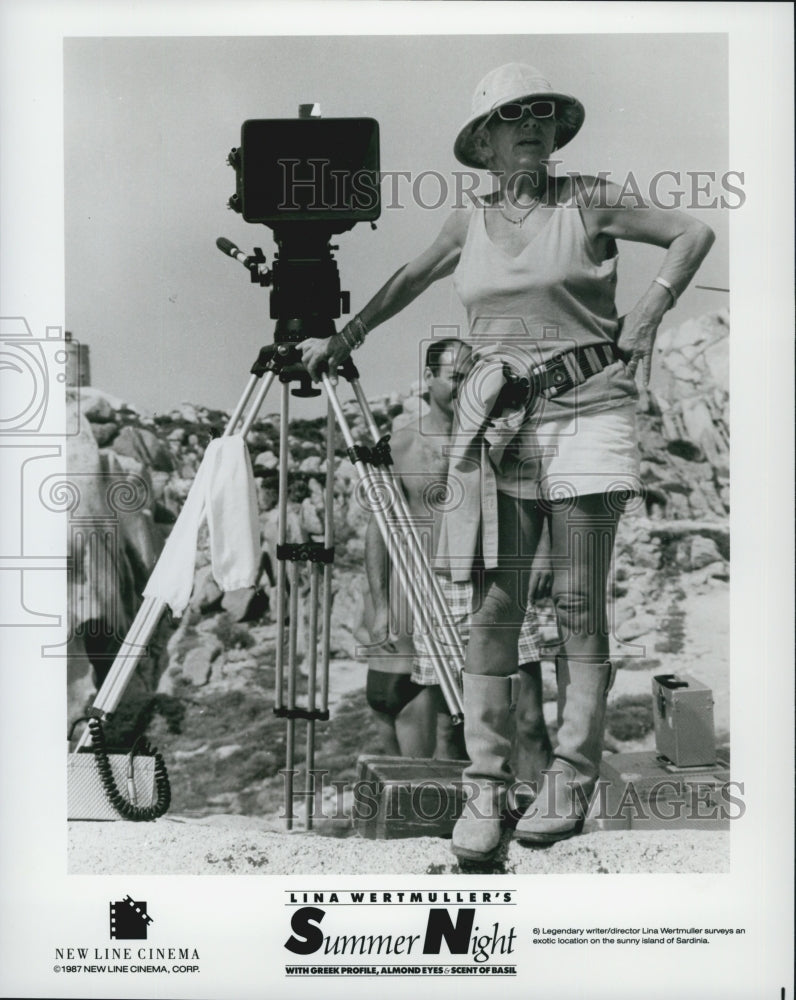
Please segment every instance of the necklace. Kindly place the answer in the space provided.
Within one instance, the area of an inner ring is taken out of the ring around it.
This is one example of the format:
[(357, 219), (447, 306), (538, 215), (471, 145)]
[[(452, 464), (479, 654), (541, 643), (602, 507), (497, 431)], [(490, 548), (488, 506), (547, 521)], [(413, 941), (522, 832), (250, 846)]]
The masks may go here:
[(504, 212), (502, 206), (498, 204), (498, 208), (499, 212), (504, 219), (513, 225), (521, 227), (529, 216), (536, 210), (542, 200), (538, 197), (534, 199), (532, 204), (520, 218), (516, 219), (509, 216)]

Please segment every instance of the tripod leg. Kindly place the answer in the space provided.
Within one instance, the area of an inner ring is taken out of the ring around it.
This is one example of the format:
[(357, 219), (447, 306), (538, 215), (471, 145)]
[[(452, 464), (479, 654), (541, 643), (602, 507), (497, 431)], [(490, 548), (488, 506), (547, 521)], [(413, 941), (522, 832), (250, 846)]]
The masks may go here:
[[(320, 699), (321, 703), (320, 708), (323, 713), (328, 712), (328, 697), (331, 623), (333, 568), (331, 562), (326, 562), (323, 567), (322, 594), (322, 665)], [(327, 399), (326, 454), (326, 482), (324, 536), (324, 546), (328, 549), (332, 548), (334, 541), (334, 517), (335, 419), (331, 401)]]
[(262, 379), (259, 389), (255, 397), (254, 402), (250, 408), (243, 422), (240, 432), (244, 437), (248, 434), (254, 422), (275, 377), (274, 372), (267, 372)]
[[(275, 711), (286, 709), (285, 809), (286, 829), (292, 829), (294, 816), (293, 812), (295, 760), (295, 719), (292, 714), (295, 708), (296, 654), (298, 619), (298, 581), (297, 564), (293, 562), (287, 563), (280, 553), (280, 549), (286, 545), (287, 537), (289, 445), (288, 436), (289, 410), (289, 384), (283, 382), (280, 401), (278, 526), (277, 577), (276, 585), (277, 605), (277, 627), (275, 663)], [(286, 704), (285, 699), (285, 680), (287, 680)], [(285, 593), (289, 585), (289, 596)], [(287, 636), (287, 650), (284, 643)], [(287, 651), (287, 664), (284, 659)]]
[[(282, 384), (280, 411), (280, 421), (278, 501), (278, 547), (286, 544), (287, 530), (288, 476), (288, 421), (289, 413), (288, 384)], [(277, 604), (277, 638), (275, 660), (275, 710), (281, 710), (284, 706), (284, 639), (286, 623), (285, 607), (286, 562), (277, 556), (276, 588)]]
[[(415, 557), (417, 567), (428, 567), (428, 575), (424, 571), (421, 583), (429, 583), (430, 568), (421, 551), (412, 552), (412, 559), (403, 545), (395, 543), (391, 535), (390, 526), (393, 516), (392, 507), (400, 491), (392, 480), (386, 479), (360, 459), (355, 459), (354, 464), (360, 479), (371, 494), (375, 491), (376, 499), (372, 511), (386, 545), (397, 558), (395, 563), (400, 583), (412, 609), (415, 623), (420, 625), (434, 650), (435, 659), (441, 664), (446, 663), (444, 654), (439, 648), (426, 598), (418, 590), (418, 581), (413, 575)], [(453, 679), (451, 672), (442, 668), (439, 673), (440, 685), (453, 719), (459, 719), (463, 710), (458, 681)], [(323, 383), (349, 450), (354, 453), (354, 440), (329, 376), (323, 376)], [(412, 539), (412, 533), (406, 531), (406, 526), (393, 522), (408, 547)], [(446, 621), (446, 609), (437, 607), (438, 622)]]
[[(397, 513), (405, 530), (413, 537), (413, 546), (418, 553), (422, 553), (422, 546), (402, 491), (395, 489)], [(376, 444), (380, 439), (380, 434), (369, 405), (358, 379), (352, 379), (351, 384), (369, 431)], [(442, 623), (446, 643), (450, 645), (456, 657), (463, 662), (464, 654), (464, 645), (454, 628), (446, 629), (447, 617)], [(429, 582), (432, 586), (435, 601), (443, 608), (448, 605), (436, 574), (431, 571)], [(384, 467), (379, 470), (387, 482), (394, 482), (394, 477), (388, 467)], [(427, 562), (427, 558), (423, 559), (421, 554), (421, 569)]]
[[(146, 596), (117, 654), (105, 680), (95, 698), (92, 709), (103, 718), (110, 714), (117, 706), (141, 658), (146, 654), (148, 640), (156, 629), (166, 604), (151, 597)], [(85, 726), (75, 749), (79, 750), (89, 743), (89, 728)]]
[(294, 817), (293, 813), (295, 762), (295, 717), (293, 713), (296, 707), (296, 692), (297, 644), (299, 597), (298, 565), (296, 562), (291, 562), (289, 575), (290, 581), (290, 618), (288, 630), (287, 718), (286, 723), (286, 826), (288, 830), (292, 829)]
[[(259, 379), (256, 375), (252, 375), (235, 409), (229, 419), (224, 432), (225, 436), (233, 434), (237, 427)], [(272, 373), (268, 373), (272, 377)]]
[[(393, 520), (397, 528), (407, 540), (414, 564), (410, 579), (420, 579), (430, 596), (430, 603), (446, 648), (439, 647), (435, 656), (442, 689), (460, 689), (464, 657), (464, 647), (460, 637), (450, 618), (450, 612), (438, 578), (431, 568), (402, 491), (388, 467), (383, 465), (375, 471), (394, 500)], [(359, 381), (356, 377), (350, 382), (374, 443), (379, 443), (380, 434)], [(457, 714), (450, 699), (446, 698), (453, 715)]]
[[(107, 717), (116, 709), (141, 659), (146, 653), (149, 641), (159, 623), (167, 603), (155, 596), (145, 596), (140, 608), (100, 689), (95, 698), (93, 709), (101, 718)], [(274, 378), (274, 373), (268, 372), (261, 380), (256, 376), (252, 376), (224, 432), (224, 436), (231, 436), (259, 380), (261, 383), (254, 405), (250, 409), (244, 425), (245, 433), (250, 428)], [(190, 501), (192, 507), (201, 502), (196, 495), (190, 493), (177, 520), (178, 525)], [(168, 557), (168, 541), (150, 576), (150, 582), (157, 572), (162, 560)], [(89, 742), (89, 731), (86, 725), (77, 745), (78, 750)]]
[[(332, 562), (325, 562), (321, 568), (318, 564), (311, 564), (311, 582), (309, 635), (310, 651), (308, 685), (308, 708), (310, 717), (307, 721), (305, 791), (307, 830), (311, 830), (313, 825), (315, 752), (315, 720), (312, 716), (316, 709), (318, 610), (318, 591), (320, 586), (321, 639), (320, 710), (324, 716), (328, 711), (328, 698), (332, 593)], [(335, 424), (333, 410), (327, 400), (326, 449), (326, 485), (324, 501), (324, 546), (327, 550), (332, 548), (334, 539), (334, 518)]]
[(313, 794), (315, 743), (315, 721), (312, 715), (316, 708), (317, 656), (318, 616), (320, 572), (320, 565), (310, 564), (309, 619), (307, 637), (308, 688), (307, 705), (310, 716), (307, 720), (306, 733), (305, 778), (306, 830), (312, 830), (313, 810), (312, 792)]

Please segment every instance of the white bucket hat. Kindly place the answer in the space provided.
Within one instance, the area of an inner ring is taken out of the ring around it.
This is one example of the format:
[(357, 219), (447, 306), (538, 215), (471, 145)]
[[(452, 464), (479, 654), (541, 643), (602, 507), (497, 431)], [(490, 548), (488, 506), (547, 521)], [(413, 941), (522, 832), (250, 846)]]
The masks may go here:
[(491, 71), (480, 81), (473, 97), (471, 114), (459, 132), (454, 145), (454, 152), (457, 160), (467, 166), (481, 168), (485, 165), (473, 142), (473, 136), (489, 115), (503, 104), (533, 98), (554, 100), (556, 104), (556, 148), (560, 148), (571, 140), (579, 130), (585, 117), (584, 106), (573, 96), (554, 91), (551, 85), (535, 67), (517, 63), (509, 63)]

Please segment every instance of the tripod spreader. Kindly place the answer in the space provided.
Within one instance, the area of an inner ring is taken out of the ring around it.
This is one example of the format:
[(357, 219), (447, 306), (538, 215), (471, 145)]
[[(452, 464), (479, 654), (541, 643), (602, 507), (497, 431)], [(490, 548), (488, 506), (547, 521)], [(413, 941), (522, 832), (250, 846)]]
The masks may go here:
[(299, 383), (299, 387), (291, 390), (293, 396), (304, 398), (309, 398), (321, 395), (321, 391), (313, 386), (312, 380), (302, 363), (301, 355), (296, 346), (289, 344), (274, 344), (264, 346), (260, 351), (256, 360), (251, 369), (251, 374), (258, 378), (269, 372), (274, 374), (283, 384), (295, 381)]
[[(293, 396), (307, 398), (321, 395), (321, 390), (316, 388), (303, 365), (300, 351), (294, 343), (275, 343), (261, 348), (257, 358), (250, 370), (251, 374), (259, 378), (270, 371), (282, 383), (297, 381), (301, 384), (299, 388), (291, 390)], [(359, 373), (350, 356), (339, 365), (337, 374), (349, 381), (359, 379)]]
[(360, 461), (374, 467), (393, 465), (392, 453), (389, 445), (390, 435), (388, 434), (382, 437), (371, 447), (360, 445), (355, 445), (347, 450), (347, 454), (353, 465)]

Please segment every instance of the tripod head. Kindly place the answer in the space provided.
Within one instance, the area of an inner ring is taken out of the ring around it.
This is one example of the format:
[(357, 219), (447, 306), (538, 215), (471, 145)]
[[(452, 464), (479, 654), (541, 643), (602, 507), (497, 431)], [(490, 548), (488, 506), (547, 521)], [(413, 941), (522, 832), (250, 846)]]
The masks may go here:
[(287, 348), (276, 353), (282, 360), (279, 378), (290, 368), (290, 379), (302, 382), (295, 395), (318, 395), (302, 365), (293, 371), (295, 358), (300, 356), (294, 346), (306, 338), (327, 338), (335, 332), (335, 321), (350, 310), (350, 294), (342, 289), (330, 239), (361, 221), (373, 222), (380, 215), (378, 122), (369, 118), (321, 120), (318, 104), (302, 104), (297, 119), (247, 120), (241, 128), (241, 146), (230, 151), (228, 162), (236, 170), (236, 190), (228, 205), (247, 221), (271, 227), (278, 251), (269, 271), (260, 247), (247, 257), (228, 240), (220, 237), (216, 246), (249, 268), (252, 281), (270, 289), (270, 318), (276, 321), (273, 344)]

